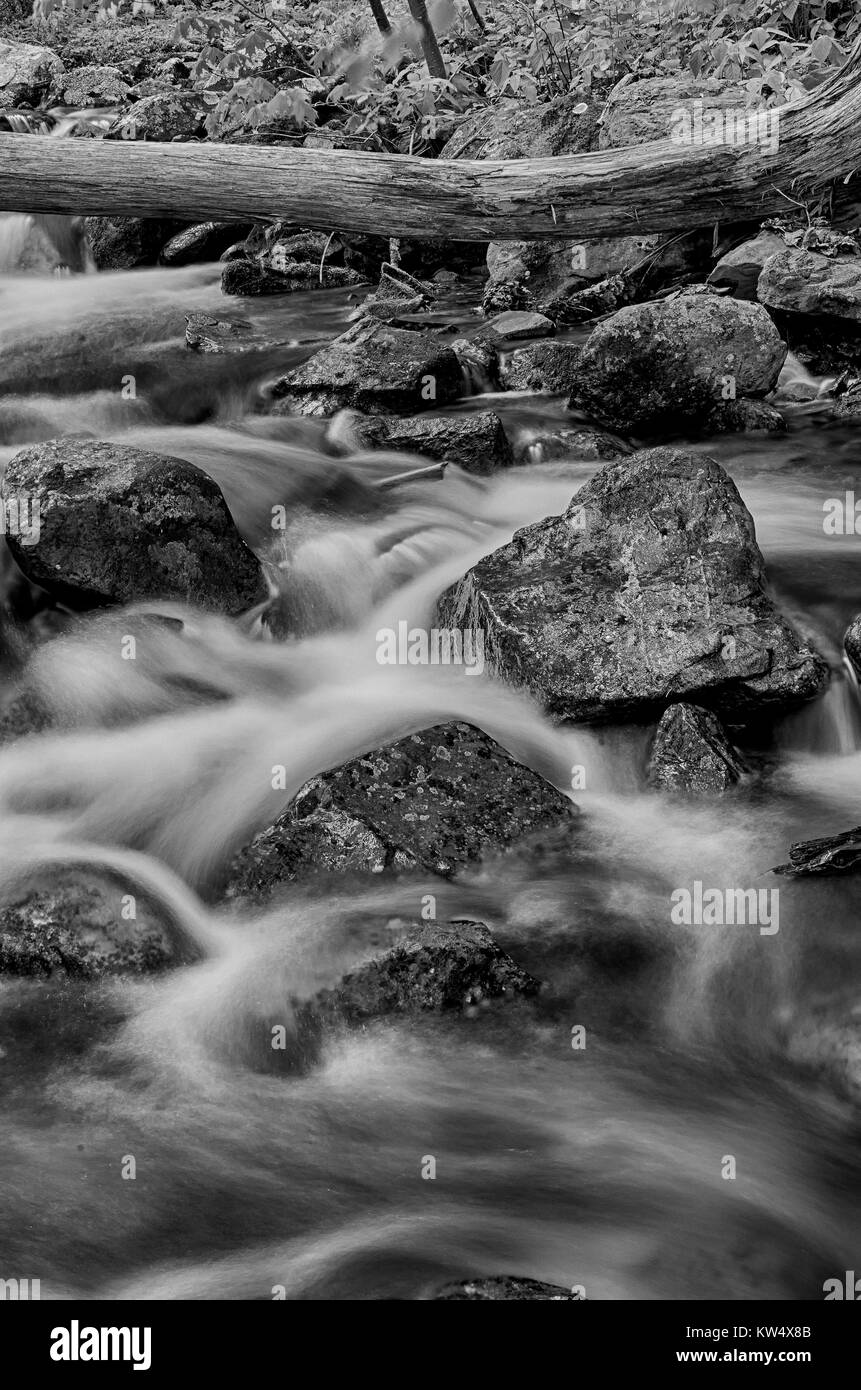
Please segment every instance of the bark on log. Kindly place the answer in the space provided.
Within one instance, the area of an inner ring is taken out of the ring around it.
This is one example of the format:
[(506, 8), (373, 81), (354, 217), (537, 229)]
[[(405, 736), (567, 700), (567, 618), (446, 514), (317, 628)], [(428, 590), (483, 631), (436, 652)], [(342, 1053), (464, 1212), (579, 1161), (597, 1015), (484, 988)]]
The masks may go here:
[[(771, 155), (760, 145), (681, 146), (668, 141), (622, 149), (555, 158), (500, 161), (441, 161), (394, 155), (247, 145), (129, 142), (0, 134), (0, 208), (10, 211), (219, 220), (285, 217), (309, 228), (353, 230), (383, 235), (475, 241), (534, 239), (589, 239), (602, 236), (672, 231), (790, 211), (793, 201), (827, 195), (834, 181), (846, 181), (861, 165), (861, 39), (840, 72), (802, 101), (780, 109), (779, 148)], [(861, 216), (861, 172), (839, 194), (850, 215)]]

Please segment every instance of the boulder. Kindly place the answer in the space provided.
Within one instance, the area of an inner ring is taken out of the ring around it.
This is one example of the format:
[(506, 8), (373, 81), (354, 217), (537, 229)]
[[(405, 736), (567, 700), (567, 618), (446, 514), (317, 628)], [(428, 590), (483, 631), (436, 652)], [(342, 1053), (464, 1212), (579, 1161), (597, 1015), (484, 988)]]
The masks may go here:
[(672, 448), (654, 448), (607, 465), (574, 496), (565, 513), (518, 531), (510, 543), (482, 560), (440, 600), (440, 617), (447, 625), (483, 629), (486, 663), (509, 682), (528, 687), (555, 719), (597, 721), (651, 717), (672, 698), (697, 700), (733, 722), (746, 722), (766, 707), (787, 708), (818, 695), (828, 680), (828, 665), (796, 635), (771, 603), (753, 524), (732, 480), (714, 460)]
[(709, 282), (717, 287), (728, 289), (734, 297), (753, 301), (757, 299), (757, 285), (763, 268), (767, 260), (774, 255), (781, 253), (787, 248), (783, 238), (774, 231), (763, 230), (755, 237), (747, 240), (724, 255), (715, 265), (708, 278)]
[(303, 262), (286, 263), (283, 270), (270, 269), (259, 262), (236, 257), (225, 264), (222, 272), (221, 287), (223, 294), (250, 297), (286, 294), (301, 290), (328, 289), (361, 284), (363, 279), (357, 272), (349, 268), (325, 264), (321, 276), (319, 263)]
[(0, 105), (13, 108), (19, 106), (35, 107), (41, 104), (55, 84), (65, 72), (64, 64), (55, 52), (42, 45), (17, 42), (0, 38)]
[(534, 464), (567, 459), (589, 459), (606, 461), (632, 452), (629, 445), (595, 429), (571, 427), (573, 428), (544, 433), (522, 440), (516, 452), (517, 461)]
[(223, 252), (249, 225), (222, 222), (207, 222), (188, 227), (174, 235), (161, 249), (159, 259), (163, 265), (180, 266), (198, 262), (217, 261)]
[(432, 1296), (433, 1301), (583, 1301), (578, 1294), (565, 1287), (517, 1276), (497, 1276), (448, 1283)]
[(514, 758), (481, 731), (464, 724), (444, 724), (411, 736), (358, 758), (309, 782), (275, 823), (260, 833), (234, 860), (226, 886), (228, 896), (264, 897), (281, 883), (322, 873), (420, 868), (447, 877), (488, 854), (507, 849), (531, 834), (568, 833), (576, 814), (568, 798)]
[(112, 218), (98, 216), (85, 218), (86, 230), (94, 262), (99, 270), (122, 270), (155, 265), (166, 242), (177, 233), (186, 227), (187, 223), (172, 219)]
[(53, 91), (58, 102), (72, 107), (113, 106), (127, 99), (132, 89), (118, 68), (106, 65), (88, 65), (64, 74), (53, 83)]
[[(857, 677), (861, 680), (861, 615), (857, 615), (849, 626), (844, 636), (844, 648)], [(861, 408), (861, 400), (858, 407)]]
[(758, 281), (757, 294), (760, 302), (772, 310), (810, 315), (825, 315), (861, 324), (861, 255), (838, 259), (807, 250), (785, 249), (766, 260)]
[(124, 895), (127, 889), (103, 877), (64, 872), (51, 887), (28, 892), (0, 910), (0, 975), (88, 979), (123, 973), (138, 974), (160, 969), (172, 964), (176, 957), (169, 928), (146, 899), (135, 893), (135, 918), (128, 921), (124, 915)]
[(580, 355), (571, 403), (584, 409), (599, 423), (622, 432), (678, 431), (680, 421), (707, 424), (726, 404), (733, 405), (737, 397), (763, 397), (775, 388), (788, 349), (763, 306), (707, 293), (682, 292), (662, 300), (624, 307), (594, 329)]
[(486, 313), (519, 309), (540, 311), (552, 319), (556, 317), (564, 300), (589, 285), (615, 275), (641, 262), (647, 254), (655, 254), (664, 238), (659, 236), (632, 236), (597, 239), (584, 244), (576, 241), (490, 243), (487, 255), (489, 277), (484, 293), (484, 308)]
[(490, 410), (461, 415), (402, 417), (379, 416), (362, 418), (352, 422), (356, 448), (361, 449), (384, 449), (416, 453), (431, 459), (453, 463), (473, 474), (486, 475), (514, 464), (514, 455), (500, 417)]
[(544, 342), (517, 349), (503, 357), (500, 367), (500, 377), (505, 390), (570, 394), (574, 390), (581, 348), (574, 344), (566, 342)]
[(711, 711), (689, 703), (677, 703), (667, 708), (659, 723), (650, 754), (647, 779), (650, 786), (663, 791), (700, 794), (722, 792), (740, 780), (745, 770), (744, 765), (728, 738), (720, 722)]
[(38, 501), (38, 536), (34, 545), (10, 534), (8, 544), (25, 576), (71, 606), (81, 608), (161, 596), (229, 613), (244, 611), (262, 596), (259, 562), (238, 534), (221, 491), (209, 476), (188, 462), (116, 444), (68, 437), (24, 448), (9, 461), (3, 483), (1, 498), (26, 497)]
[(598, 141), (599, 149), (613, 149), (672, 139), (679, 111), (693, 112), (695, 102), (701, 102), (703, 113), (747, 106), (747, 94), (743, 89), (715, 78), (707, 79), (686, 75), (645, 78), (635, 81), (624, 80), (611, 91), (601, 117)]
[(493, 1001), (535, 996), (540, 984), (498, 946), (486, 924), (462, 918), (443, 923), (428, 922), (414, 925), (393, 947), (345, 976), (334, 989), (320, 991), (312, 1003), (310, 1012), (354, 1022), (395, 1014), (457, 1009), (471, 1013)]
[(279, 400), (278, 413), (328, 416), (350, 407), (366, 414), (397, 414), (424, 411), (454, 402), (463, 390), (460, 363), (450, 345), (431, 332), (417, 332), (393, 328), (372, 320), (361, 320), (302, 365), (276, 382), (272, 394)]
[(114, 120), (106, 132), (106, 138), (132, 140), (148, 140), (166, 143), (175, 139), (190, 140), (202, 134), (206, 108), (199, 94), (170, 91), (161, 91), (141, 98)]
[(568, 94), (545, 104), (508, 99), (491, 107), (477, 107), (467, 115), (440, 151), (440, 158), (448, 160), (474, 160), (554, 157), (584, 152), (595, 146), (600, 105), (587, 101), (577, 94)]
[(497, 315), (486, 324), (484, 331), (491, 339), (505, 342), (523, 339), (545, 338), (553, 335), (556, 330), (554, 323), (545, 316), (539, 313), (519, 311), (507, 311)]

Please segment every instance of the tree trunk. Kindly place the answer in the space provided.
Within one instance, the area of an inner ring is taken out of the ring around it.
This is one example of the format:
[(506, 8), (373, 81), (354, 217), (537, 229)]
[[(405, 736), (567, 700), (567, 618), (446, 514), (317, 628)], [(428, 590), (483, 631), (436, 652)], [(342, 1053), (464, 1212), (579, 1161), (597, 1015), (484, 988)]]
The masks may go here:
[(475, 0), (468, 0), (469, 7), (478, 27), (482, 32), (486, 32), (486, 24), (478, 8)]
[(382, 0), (370, 0), (371, 9), (378, 28), (381, 34), (387, 36), (392, 32), (390, 23), (383, 5)]
[(495, 161), (443, 161), (392, 155), (248, 145), (130, 142), (0, 133), (0, 206), (8, 211), (225, 220), (285, 218), (308, 228), (349, 230), (420, 239), (445, 238), (464, 241), (574, 239), (679, 231), (730, 220), (754, 219), (792, 210), (796, 203), (829, 196), (836, 182), (835, 206), (852, 225), (861, 218), (861, 64), (861, 40), (841, 71), (802, 101), (780, 109), (779, 148), (771, 155), (758, 146), (655, 144), (554, 158)]
[(428, 15), (426, 0), (408, 0), (409, 8), (413, 18), (422, 26), (422, 34), (421, 43), (424, 56), (431, 77), (446, 79), (447, 73), (444, 61), (432, 26)]

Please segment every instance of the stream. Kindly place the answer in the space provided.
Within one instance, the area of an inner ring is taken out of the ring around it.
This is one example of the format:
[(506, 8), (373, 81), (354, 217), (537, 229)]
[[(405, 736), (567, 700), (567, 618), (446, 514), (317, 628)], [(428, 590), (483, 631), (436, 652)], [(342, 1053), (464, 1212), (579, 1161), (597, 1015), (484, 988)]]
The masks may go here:
[[(763, 772), (717, 800), (680, 804), (645, 787), (649, 728), (554, 728), (524, 695), (447, 668), (378, 666), (375, 631), (402, 621), (430, 626), (437, 596), (472, 564), (530, 522), (561, 511), (600, 465), (574, 456), (477, 478), (457, 469), (380, 494), (373, 484), (415, 462), (386, 453), (334, 458), (323, 442), (327, 421), (260, 414), (267, 382), (345, 328), (357, 300), (341, 290), (225, 302), (216, 265), (58, 276), (10, 272), (22, 219), (0, 218), (0, 468), (25, 444), (69, 433), (129, 443), (198, 464), (219, 483), (241, 533), (263, 559), (272, 592), (309, 616), (309, 635), (274, 644), (256, 625), (193, 613), (118, 682), (108, 650), (118, 628), (103, 618), (52, 654), (51, 675), (79, 726), (0, 750), (0, 888), (68, 862), (126, 871), (172, 908), (188, 961), (165, 975), (92, 981), (0, 979), (0, 1275), (41, 1280), (42, 1299), (418, 1299), (449, 1278), (510, 1273), (584, 1289), (587, 1299), (814, 1300), (861, 1257), (858, 1112), (819, 1064), (861, 1052), (861, 877), (780, 880), (780, 930), (671, 924), (670, 893), (689, 883), (760, 886), (793, 841), (845, 830), (860, 821), (861, 703), (842, 659), (842, 632), (861, 607), (860, 538), (823, 533), (823, 504), (856, 485), (858, 428), (831, 421), (821, 401), (789, 407), (786, 436), (726, 436), (691, 443), (727, 468), (752, 514), (778, 606), (832, 663), (832, 686), (817, 704), (780, 719), (748, 754)], [(574, 848), (522, 847), (446, 882), (423, 874), (345, 877), (335, 889), (302, 882), (254, 913), (208, 900), (208, 878), (311, 776), (402, 735), (453, 718), (471, 721), (566, 791), (573, 764), (587, 769)], [(465, 1014), (391, 1018), (328, 1037), (321, 1063), (303, 1075), (260, 1043), (292, 1008), (416, 918), (426, 893), (437, 896), (437, 917), (474, 916), (545, 988), (538, 998)], [(184, 347), (185, 312), (245, 314), (288, 344), (274, 355), (198, 356)], [(516, 442), (571, 422), (560, 397), (466, 395), (452, 410), (496, 409)], [(275, 502), (304, 518), (287, 551), (268, 523)], [(461, 288), (436, 317), (469, 328), (475, 298)], [(219, 692), (216, 702), (185, 699), (183, 680)], [(289, 790), (273, 793), (267, 770), (284, 763)], [(436, 1158), (435, 1180), (421, 1177), (426, 1156)]]

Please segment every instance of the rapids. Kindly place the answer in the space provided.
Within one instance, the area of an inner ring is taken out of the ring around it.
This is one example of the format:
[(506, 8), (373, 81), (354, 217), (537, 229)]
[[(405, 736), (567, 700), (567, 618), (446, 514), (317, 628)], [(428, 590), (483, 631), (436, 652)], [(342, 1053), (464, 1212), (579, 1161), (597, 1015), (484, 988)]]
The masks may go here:
[[(436, 596), (471, 564), (529, 522), (560, 511), (598, 465), (575, 457), (478, 479), (458, 470), (379, 494), (373, 484), (410, 463), (389, 453), (333, 458), (322, 421), (255, 414), (275, 370), (269, 355), (203, 358), (184, 349), (184, 312), (223, 309), (216, 266), (57, 277), (12, 269), (28, 228), (0, 219), (0, 468), (25, 444), (68, 432), (118, 440), (193, 461), (216, 479), (276, 594), (309, 619), (307, 636), (275, 644), (253, 618), (237, 623), (167, 605), (148, 605), (180, 621), (154, 626), (141, 661), (118, 663), (116, 638), (140, 613), (96, 615), (36, 653), (33, 673), (68, 727), (0, 750), (0, 891), (65, 864), (94, 864), (147, 889), (170, 913), (183, 963), (168, 975), (96, 983), (0, 979), (0, 1277), (41, 1278), (42, 1298), (206, 1299), (421, 1298), (445, 1278), (509, 1272), (585, 1289), (588, 1299), (821, 1299), (823, 1281), (859, 1264), (858, 1112), (811, 1067), (800, 1038), (824, 1041), (859, 1014), (861, 879), (782, 881), (780, 930), (670, 926), (669, 895), (680, 884), (759, 884), (793, 841), (854, 826), (861, 769), (861, 705), (842, 662), (841, 634), (861, 606), (857, 538), (824, 535), (821, 508), (857, 477), (857, 432), (829, 422), (821, 401), (793, 407), (786, 437), (694, 440), (730, 471), (751, 511), (779, 604), (832, 662), (832, 688), (816, 706), (782, 720), (753, 753), (767, 769), (766, 786), (744, 786), (715, 803), (679, 806), (644, 788), (647, 729), (554, 729), (524, 695), (447, 669), (379, 667), (374, 634), (382, 626), (430, 623)], [(526, 848), (447, 883), (419, 874), (287, 887), (266, 911), (248, 914), (213, 902), (213, 874), (309, 777), (383, 742), (450, 718), (470, 720), (566, 791), (573, 763), (587, 768), (574, 854)], [(517, 960), (548, 984), (538, 1001), (454, 1017), (390, 1020), (331, 1037), (320, 1065), (301, 1075), (266, 1045), (273, 1024), (292, 1024), (291, 1003), (333, 980), (415, 919), (424, 893), (436, 894), (438, 916), (480, 916)], [(344, 327), (354, 304), (343, 290), (229, 304), (291, 344), (277, 361), (297, 361)], [(561, 399), (519, 394), (492, 398), (512, 437), (524, 441), (568, 419)], [(297, 521), (275, 538), (268, 519), (277, 502)], [(467, 298), (443, 306), (449, 321), (472, 324)], [(272, 792), (271, 765), (286, 766), (288, 790)], [(423, 1156), (436, 1157), (436, 1180), (421, 1179)], [(721, 1179), (724, 1156), (736, 1157), (737, 1179)], [(571, 1029), (586, 1026), (586, 1049), (571, 1048)], [(489, 398), (472, 395), (453, 409), (481, 409)]]

